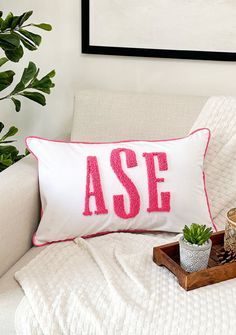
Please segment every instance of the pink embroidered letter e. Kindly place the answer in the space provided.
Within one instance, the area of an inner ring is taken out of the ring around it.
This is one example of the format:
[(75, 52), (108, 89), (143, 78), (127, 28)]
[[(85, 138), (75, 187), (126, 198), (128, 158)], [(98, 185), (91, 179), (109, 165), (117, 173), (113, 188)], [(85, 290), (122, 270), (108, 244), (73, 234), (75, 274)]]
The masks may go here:
[(150, 153), (143, 153), (143, 157), (145, 157), (146, 161), (148, 181), (149, 197), (149, 206), (147, 209), (148, 212), (170, 212), (170, 192), (161, 192), (160, 197), (161, 195), (161, 206), (159, 206), (158, 201), (158, 183), (164, 182), (164, 178), (157, 178), (155, 170), (155, 165), (154, 158), (157, 157), (160, 171), (164, 171), (168, 170), (168, 167), (166, 153), (162, 152), (158, 153), (159, 152), (154, 152)]

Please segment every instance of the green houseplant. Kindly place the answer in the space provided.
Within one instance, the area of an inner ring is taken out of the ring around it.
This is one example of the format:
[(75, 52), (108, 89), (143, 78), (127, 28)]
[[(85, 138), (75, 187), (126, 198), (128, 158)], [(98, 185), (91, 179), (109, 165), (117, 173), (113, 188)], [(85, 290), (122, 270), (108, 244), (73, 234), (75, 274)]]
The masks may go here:
[[(0, 47), (2, 54), (0, 57), (0, 95), (0, 101), (5, 100), (9, 100), (12, 102), (16, 112), (21, 111), (21, 99), (23, 98), (29, 99), (43, 106), (46, 106), (46, 101), (45, 94), (50, 94), (52, 88), (55, 86), (51, 79), (55, 76), (55, 70), (51, 71), (47, 74), (39, 77), (39, 73), (40, 69), (32, 62), (29, 62), (28, 66), (24, 69), (19, 81), (14, 86), (14, 80), (15, 72), (9, 69), (8, 66), (9, 62), (19, 62), (24, 55), (25, 48), (31, 51), (37, 50), (43, 37), (31, 31), (32, 28), (41, 29), (48, 31), (52, 29), (51, 25), (44, 23), (37, 24), (33, 23), (28, 23), (29, 18), (33, 15), (33, 11), (24, 12), (24, 13), (18, 16), (13, 15), (11, 12), (3, 19), (3, 12), (0, 10)], [(25, 154), (19, 155), (19, 152), (16, 147), (11, 144), (15, 140), (9, 140), (9, 138), (13, 136), (18, 132), (17, 128), (13, 126), (3, 135), (2, 134), (4, 127), (3, 122), (0, 122), (0, 172), (26, 155)], [(6, 95), (2, 92), (6, 90)]]
[(190, 227), (185, 226), (183, 230), (183, 235), (180, 239), (179, 243), (180, 249), (180, 262), (181, 266), (185, 271), (190, 272), (198, 271), (207, 268), (211, 249), (212, 243), (210, 238), (212, 233), (212, 228), (202, 225), (193, 223)]

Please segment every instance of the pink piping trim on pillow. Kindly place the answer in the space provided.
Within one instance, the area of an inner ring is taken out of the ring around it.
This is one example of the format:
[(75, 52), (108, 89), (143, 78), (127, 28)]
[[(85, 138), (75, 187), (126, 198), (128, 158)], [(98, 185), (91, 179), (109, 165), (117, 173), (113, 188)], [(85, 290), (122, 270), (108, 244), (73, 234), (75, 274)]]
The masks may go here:
[(208, 146), (210, 138), (210, 129), (208, 128), (198, 128), (186, 136), (182, 137), (173, 138), (169, 139), (157, 140), (128, 140), (101, 142), (94, 142), (78, 141), (54, 140), (37, 136), (29, 136), (25, 138), (25, 144), (28, 150), (32, 153), (34, 157), (38, 160), (38, 159), (34, 153), (32, 152), (31, 151), (29, 147), (28, 148), (27, 140), (32, 138), (33, 139), (37, 139), (52, 142), (58, 143), (73, 144), (95, 144), (93, 145), (100, 144), (110, 144), (136, 142), (161, 142), (174, 141), (188, 138), (189, 137), (195, 133), (203, 130), (207, 130), (209, 133), (207, 146), (205, 151), (205, 155), (208, 147)]
[[(211, 132), (209, 128), (206, 128), (202, 127), (204, 128), (199, 128), (193, 131), (188, 135), (184, 137), (175, 138), (160, 140), (129, 140), (109, 142), (87, 142), (73, 141), (53, 140), (40, 137), (36, 136), (29, 136), (25, 138), (25, 143), (27, 148), (36, 159), (38, 161), (39, 161), (37, 156), (32, 152), (28, 145), (27, 140), (33, 138), (51, 142), (61, 143), (84, 144), (113, 144), (118, 143), (141, 142), (162, 142), (179, 140), (187, 138), (199, 131), (206, 130), (208, 131), (208, 140), (206, 146), (206, 148), (204, 154), (204, 159), (205, 159), (209, 144), (211, 136)], [(209, 201), (207, 192), (206, 188), (206, 184), (205, 175), (203, 171), (203, 179), (204, 189), (209, 215), (214, 229), (217, 231), (217, 228), (213, 220), (213, 218), (211, 213)], [(32, 241), (35, 246), (44, 246), (49, 245), (53, 243), (71, 241), (75, 239), (68, 239), (49, 242), (46, 242), (42, 244), (37, 244), (35, 234), (34, 234), (32, 238)], [(133, 230), (126, 230), (122, 231), (119, 231), (103, 232), (86, 236), (82, 236), (84, 238), (94, 237), (110, 233), (117, 232), (136, 232)], [(148, 232), (152, 232), (150, 231), (142, 230), (144, 231), (138, 231), (143, 233)]]
[[(203, 172), (203, 181), (204, 189), (206, 200), (208, 210), (211, 221), (212, 224), (215, 231), (216, 231), (217, 233), (218, 229), (214, 222), (211, 211), (210, 206), (209, 199), (206, 187), (206, 177), (204, 171)], [(204, 159), (205, 159), (208, 149), (211, 137), (211, 133), (210, 129), (206, 128), (201, 128), (203, 129), (207, 129), (209, 132), (208, 139), (205, 150), (204, 155)], [(196, 132), (195, 130), (193, 133)]]
[(204, 171), (203, 174), (203, 179), (204, 189), (206, 200), (207, 205), (209, 214), (211, 221), (212, 224), (215, 231), (216, 233), (218, 230), (218, 229), (214, 222), (211, 211), (210, 206), (208, 195), (206, 188), (206, 179)]
[(53, 242), (37, 243), (36, 240), (36, 233), (34, 233), (32, 237), (32, 242), (34, 246), (41, 247), (52, 244), (60, 242), (65, 242), (72, 241), (76, 238), (67, 239), (63, 240), (51, 241)]
[(204, 130), (204, 129), (208, 130), (209, 134), (208, 132), (208, 139), (205, 150), (204, 155), (204, 159), (205, 159), (208, 149), (210, 140), (211, 138), (211, 133), (210, 129), (206, 128), (201, 128), (199, 129), (194, 131), (189, 135), (191, 135), (198, 131), (199, 130)]
[[(86, 235), (79, 237), (85, 239), (102, 236), (105, 235), (115, 233), (135, 233), (139, 234), (144, 233), (150, 233), (161, 232), (157, 230), (143, 230), (140, 229), (136, 230), (121, 230), (109, 231), (101, 232), (94, 234)], [(78, 236), (73, 238), (69, 238), (64, 240), (60, 240), (48, 242), (41, 243), (41, 244), (36, 242), (36, 233), (34, 233), (32, 239), (33, 245), (39, 247), (41, 247), (49, 245), (60, 242), (70, 242), (77, 238), (79, 238)]]
[(90, 238), (97, 237), (109, 234), (116, 233), (135, 233), (139, 234), (144, 233), (150, 233), (159, 232), (155, 230), (151, 231), (153, 230), (132, 229), (128, 229), (126, 230), (121, 230), (109, 231), (101, 232), (93, 234), (82, 236), (81, 238), (87, 239)]

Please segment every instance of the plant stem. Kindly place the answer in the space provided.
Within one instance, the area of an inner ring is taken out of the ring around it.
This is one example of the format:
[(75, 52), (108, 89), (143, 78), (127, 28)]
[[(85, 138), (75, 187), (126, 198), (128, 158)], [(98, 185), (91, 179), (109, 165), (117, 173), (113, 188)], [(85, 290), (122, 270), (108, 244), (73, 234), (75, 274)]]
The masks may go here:
[(26, 24), (28, 25), (20, 26), (22, 27), (17, 26), (13, 29), (7, 29), (4, 31), (0, 32), (0, 34), (5, 33), (7, 33), (13, 31), (19, 31), (19, 29), (25, 28), (33, 25), (31, 24)]
[(7, 99), (11, 97), (11, 94), (9, 94), (5, 96), (1, 98), (0, 97), (0, 101), (3, 100)]
[(0, 102), (1, 100), (10, 99), (12, 97), (19, 95), (19, 93), (20, 93), (28, 89), (31, 89), (32, 88), (31, 81), (28, 86), (24, 87), (24, 89), (17, 93), (10, 93), (7, 95), (0, 98)]

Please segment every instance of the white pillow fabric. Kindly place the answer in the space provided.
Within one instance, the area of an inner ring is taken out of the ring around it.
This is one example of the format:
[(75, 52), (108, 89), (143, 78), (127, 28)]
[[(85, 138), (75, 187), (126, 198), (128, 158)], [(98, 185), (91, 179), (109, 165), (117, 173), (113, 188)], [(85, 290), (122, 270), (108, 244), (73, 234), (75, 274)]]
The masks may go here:
[(34, 244), (38, 246), (53, 242), (71, 239), (79, 236), (86, 237), (96, 234), (118, 231), (132, 231), (136, 232), (151, 231), (157, 231), (180, 232), (186, 224), (189, 225), (194, 222), (209, 226), (213, 225), (205, 187), (205, 180), (203, 170), (203, 163), (210, 138), (210, 129), (203, 128), (195, 131), (186, 137), (177, 139), (150, 141), (128, 141), (109, 143), (93, 143), (56, 141), (33, 137), (27, 137), (26, 142), (28, 148), (38, 160), (40, 190), (42, 206), (42, 216), (40, 224), (33, 240)]

